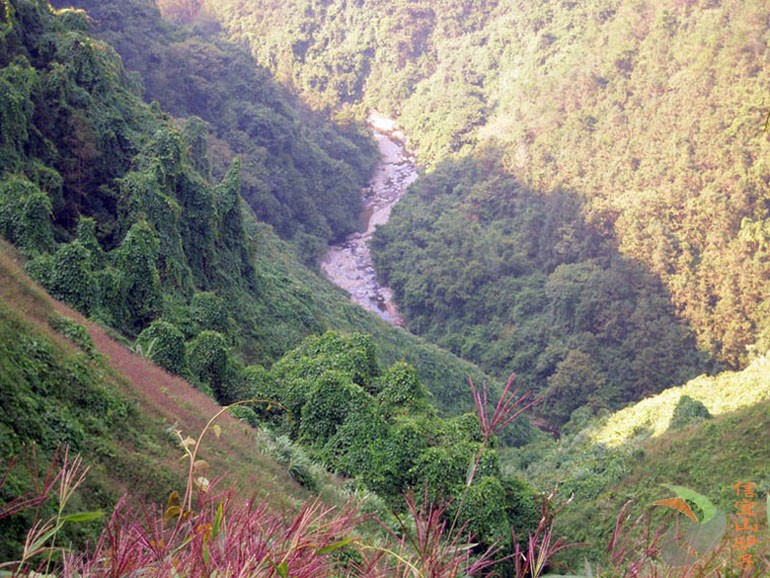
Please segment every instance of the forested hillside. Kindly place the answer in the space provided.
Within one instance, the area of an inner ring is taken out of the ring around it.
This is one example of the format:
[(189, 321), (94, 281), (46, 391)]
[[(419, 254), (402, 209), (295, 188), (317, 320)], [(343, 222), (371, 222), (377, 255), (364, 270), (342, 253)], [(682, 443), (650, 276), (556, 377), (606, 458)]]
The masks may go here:
[[(601, 389), (616, 391), (621, 401), (713, 368), (713, 362), (741, 368), (755, 352), (767, 350), (767, 278), (768, 132), (763, 128), (768, 110), (768, 6), (758, 1), (643, 2), (441, 2), (319, 3), (301, 0), (273, 5), (205, 1), (198, 18), (218, 18), (233, 37), (248, 41), (255, 56), (319, 107), (346, 107), (360, 102), (398, 115), (416, 151), (433, 172), (381, 230), (376, 251), (385, 281), (392, 283), (412, 328), (497, 372), (513, 370), (555, 399), (574, 388), (582, 403), (594, 396), (594, 405), (616, 402)], [(556, 408), (562, 422), (571, 407)], [(660, 373), (643, 375), (654, 364)]]
[[(9, 6), (2, 39), (3, 86), (8, 98), (3, 100), (2, 183), (0, 232), (32, 258), (27, 268), (56, 296), (135, 339), (146, 331), (137, 344), (150, 358), (170, 355), (146, 348), (155, 338), (167, 343), (177, 357), (165, 361), (167, 368), (188, 376), (182, 347), (211, 347), (228, 359), (222, 378), (236, 389), (244, 366), (256, 363), (268, 366), (308, 336), (331, 329), (372, 333), (387, 362), (405, 359), (415, 365), (441, 407), (455, 412), (472, 404), (464, 382), (473, 367), (385, 325), (351, 306), (344, 295), (300, 265), (293, 256), (298, 245), (286, 245), (242, 203), (239, 193), (255, 161), (249, 156), (235, 157), (198, 117), (172, 118), (157, 105), (147, 106), (140, 100), (140, 76), (126, 72), (114, 49), (85, 35), (92, 25), (86, 13), (67, 10), (54, 17), (43, 1)], [(367, 159), (371, 146), (367, 141), (361, 150), (341, 136), (326, 139), (304, 123), (285, 100), (268, 100), (260, 105), (263, 115), (279, 118), (270, 107), (283, 108), (284, 123), (295, 127), (298, 141), (269, 134), (261, 136), (270, 147), (260, 153), (276, 174), (290, 175), (316, 153), (327, 160), (328, 180), (314, 176), (280, 184), (280, 194), (293, 194), (311, 181), (324, 209), (344, 214), (351, 223), (357, 220), (359, 202), (335, 204), (321, 189), (333, 181), (335, 190), (349, 182), (333, 171), (353, 172), (321, 150), (321, 143), (334, 151), (341, 141), (352, 158)], [(192, 33), (164, 29), (156, 9), (132, 12), (147, 32), (132, 43), (138, 63), (150, 63), (152, 48), (172, 36)], [(228, 85), (213, 83), (203, 97), (213, 99), (219, 90), (228, 94), (228, 107), (257, 106), (251, 92), (227, 93)], [(255, 81), (258, 94), (281, 95), (281, 90), (265, 77), (259, 83), (253, 65), (243, 81)], [(166, 91), (186, 93), (169, 71)], [(336, 131), (327, 121), (317, 120), (318, 131)], [(302, 231), (302, 223), (288, 218), (287, 227)], [(215, 46), (202, 37), (193, 37), (209, 51)], [(218, 164), (224, 175), (220, 180), (209, 168)]]
[(475, 160), (442, 164), (418, 182), (408, 199), (394, 209), (393, 220), (379, 231), (373, 244), (378, 270), (393, 288), (413, 330), (493, 371), (512, 369), (526, 388), (545, 392), (539, 411), (553, 426), (567, 422), (573, 411), (587, 404), (594, 410), (620, 407), (628, 402), (683, 382), (709, 369), (708, 357), (697, 350), (693, 333), (676, 317), (662, 283), (637, 262), (617, 252), (613, 242), (586, 223), (575, 195), (563, 190), (544, 195), (522, 186), (501, 170), (494, 155), (485, 161)]
[(367, 182), (376, 158), (376, 148), (360, 127), (351, 121), (343, 128), (320, 115), (302, 111), (302, 105), (285, 89), (273, 81), (266, 70), (258, 67), (242, 48), (201, 31), (195, 32), (166, 24), (152, 2), (145, 0), (126, 2), (52, 2), (63, 8), (73, 5), (87, 10), (96, 32), (119, 52), (126, 67), (140, 76), (145, 100), (158, 102), (164, 111), (177, 117), (192, 119), (186, 130), (192, 142), (195, 168), (202, 176), (219, 180), (223, 178), (233, 157), (239, 157), (242, 194), (259, 219), (272, 225), (281, 237), (292, 240), (305, 264), (314, 266), (325, 249), (327, 241), (340, 239), (358, 226), (356, 207), (360, 206), (360, 189)]
[[(244, 423), (273, 431), (276, 458), (288, 467), (288, 475), (312, 492), (321, 491), (308, 455), (348, 478), (351, 491), (369, 492), (398, 513), (408, 510), (402, 496), (420, 486), (434, 499), (464, 496), (450, 514), (464, 526), (467, 519), (484, 548), (537, 521), (535, 493), (524, 481), (502, 474), (495, 449), (497, 430), (480, 428), (466, 382), (469, 376), (482, 383), (479, 369), (352, 306), (345, 296), (296, 260), (297, 239), (281, 240), (270, 224), (260, 222), (241, 196), (241, 167), (254, 159), (216, 152), (234, 130), (224, 127), (220, 140), (199, 117), (173, 117), (157, 102), (143, 103), (141, 76), (127, 71), (114, 48), (90, 35), (91, 16), (78, 9), (55, 10), (44, 0), (4, 1), (0, 33), (0, 120), (0, 234), (15, 245), (23, 268), (54, 297), (69, 304), (94, 323), (89, 333), (81, 322), (44, 312), (30, 322), (25, 293), (50, 301), (13, 263), (3, 269), (2, 335), (0, 396), (4, 399), (1, 488), (5, 505), (34, 490), (34, 479), (5, 475), (9, 463), (28, 444), (40, 444), (43, 463), (65, 445), (99, 466), (106, 480), (119, 480), (121, 485), (108, 493), (98, 479), (92, 506), (110, 506), (134, 475), (147, 477), (147, 485), (138, 480), (131, 499), (165, 500), (175, 483), (158, 462), (172, 450), (176, 428), (200, 428), (201, 412), (217, 413), (217, 406), (258, 398), (262, 404), (232, 410)], [(360, 179), (367, 178), (371, 145), (359, 135), (347, 141), (323, 118), (310, 127), (285, 101), (270, 101), (272, 107), (285, 107), (283, 125), (295, 127), (285, 141), (277, 134), (262, 135), (266, 163), (295, 176), (302, 162), (322, 162), (328, 181), (307, 172), (325, 208), (357, 219), (360, 203), (346, 204), (323, 189), (332, 182), (344, 192), (354, 167), (330, 156), (342, 142), (346, 153), (360, 162)], [(18, 556), (31, 519), (10, 518), (3, 506), (2, 556)], [(145, 425), (168, 430), (151, 434), (138, 425), (149, 410), (123, 399), (111, 371), (125, 376), (127, 396), (146, 396), (165, 411)], [(262, 82), (270, 95), (282, 92), (268, 79), (246, 75), (244, 80), (256, 82), (241, 95), (227, 94), (228, 107), (244, 106)], [(74, 355), (49, 342), (55, 330), (79, 349)], [(259, 463), (258, 448), (244, 441), (245, 464)], [(168, 404), (188, 404), (197, 405), (193, 413), (168, 409)], [(219, 179), (211, 168), (214, 161), (230, 163)], [(132, 450), (139, 452), (137, 467), (127, 475)], [(200, 96), (214, 97), (219, 85), (215, 83)], [(525, 426), (516, 434), (521, 442), (530, 434)], [(169, 372), (161, 371), (134, 357), (143, 357)], [(106, 339), (105, 327), (124, 347)], [(482, 516), (476, 506), (483, 500), (488, 509)], [(206, 51), (215, 46), (199, 38)]]
[[(530, 2), (519, 0), (382, 1), (96, 0), (0, 0), (0, 235), (15, 246), (0, 245), (0, 504), (9, 504), (35, 485), (30, 476), (4, 467), (32, 441), (47, 460), (65, 443), (94, 463), (95, 479), (84, 487), (83, 502), (109, 508), (123, 489), (135, 489), (132, 499), (164, 502), (181, 475), (165, 468), (178, 418), (199, 426), (221, 406), (257, 398), (225, 419), (233, 439), (215, 447), (214, 467), (233, 468), (235, 485), (261, 484), (273, 503), (313, 493), (362, 499), (401, 546), (425, 528), (403, 495), (421, 490), (435, 528), (473, 535), (473, 545), (412, 542), (422, 553), (484, 561), (490, 547), (508, 562), (499, 571), (523, 578), (521, 540), (537, 527), (538, 556), (551, 557), (552, 498), (536, 495), (557, 482), (576, 499), (556, 527), (595, 546), (606, 538), (625, 497), (655, 498), (651, 483), (715, 484), (706, 491), (725, 508), (724, 493), (740, 474), (767, 491), (766, 451), (757, 444), (767, 426), (767, 354), (770, 343), (770, 115), (770, 7), (757, 0)], [(319, 256), (358, 226), (362, 192), (378, 159), (364, 119), (372, 108), (397, 118), (425, 171), (371, 241), (377, 272), (392, 288), (413, 336), (360, 310), (317, 273)], [(364, 575), (366, 553), (393, 554), (349, 536), (330, 546), (313, 545), (311, 558), (335, 552), (327, 574)], [(0, 505), (0, 556), (17, 557), (32, 519), (10, 517)], [(522, 418), (506, 431), (497, 426), (518, 409), (516, 390), (537, 393), (540, 433)], [(514, 371), (504, 401), (495, 407), (503, 379)], [(260, 458), (255, 439), (282, 464)], [(270, 479), (252, 478), (248, 469), (265, 468)], [(99, 533), (92, 527), (72, 536), (82, 541)], [(268, 561), (279, 575), (293, 575), (289, 567)], [(211, 536), (217, 523), (189, 528)], [(369, 575), (388, 575), (373, 563)]]

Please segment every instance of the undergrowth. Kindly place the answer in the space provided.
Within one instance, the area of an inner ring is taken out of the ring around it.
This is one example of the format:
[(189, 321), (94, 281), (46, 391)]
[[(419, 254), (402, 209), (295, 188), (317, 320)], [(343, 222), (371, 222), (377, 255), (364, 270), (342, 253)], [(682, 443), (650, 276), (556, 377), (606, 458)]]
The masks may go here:
[[(206, 435), (220, 436), (222, 431), (215, 421), (232, 407), (224, 407), (210, 419), (196, 439), (185, 435), (179, 428), (172, 429), (187, 465), (187, 481), (183, 496), (173, 491), (165, 505), (135, 502), (124, 497), (117, 504), (92, 547), (76, 552), (57, 543), (57, 536), (63, 525), (91, 521), (101, 516), (101, 512), (66, 514), (67, 504), (87, 473), (79, 456), (70, 461), (68, 449), (59, 468), (52, 468), (37, 492), (15, 498), (0, 507), (0, 519), (28, 510), (35, 511), (49, 500), (57, 503), (56, 514), (49, 518), (35, 516), (21, 558), (1, 564), (0, 576), (54, 575), (69, 578), (134, 575), (302, 578), (336, 576), (371, 578), (383, 576), (422, 578), (458, 578), (488, 574), (496, 565), (511, 562), (509, 555), (500, 559), (500, 547), (477, 550), (465, 523), (450, 515), (450, 503), (429, 500), (427, 491), (421, 502), (410, 492), (405, 496), (406, 507), (385, 520), (364, 512), (352, 501), (338, 507), (325, 505), (319, 498), (308, 500), (297, 512), (277, 512), (255, 498), (239, 501), (233, 492), (218, 489), (218, 483), (209, 479), (209, 464), (198, 456)], [(516, 578), (537, 578), (545, 568), (552, 553), (566, 546), (561, 541), (552, 539), (551, 497), (543, 497), (543, 514), (536, 532), (515, 549)], [(524, 400), (508, 395), (500, 402), (492, 418), (482, 420), (490, 437), (496, 427), (521, 411)], [(296, 459), (296, 450), (282, 441), (276, 441), (267, 451)], [(373, 532), (365, 529), (373, 519), (385, 531)], [(467, 485), (472, 483), (475, 469), (471, 463)], [(479, 403), (480, 416), (487, 409)], [(0, 479), (0, 490), (7, 478)]]

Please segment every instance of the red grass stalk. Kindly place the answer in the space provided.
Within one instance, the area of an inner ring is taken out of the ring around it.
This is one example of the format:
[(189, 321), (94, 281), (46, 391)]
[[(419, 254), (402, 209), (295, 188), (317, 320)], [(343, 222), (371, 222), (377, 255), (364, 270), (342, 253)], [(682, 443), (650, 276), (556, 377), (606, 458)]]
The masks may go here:
[(542, 400), (542, 396), (530, 400), (532, 392), (526, 392), (518, 398), (516, 393), (511, 390), (516, 376), (512, 373), (508, 379), (498, 402), (490, 417), (488, 407), (488, 390), (486, 381), (483, 381), (481, 391), (477, 390), (471, 377), (468, 378), (474, 401), (476, 412), (479, 420), (482, 437), (482, 445), (472, 464), (466, 480), (466, 487), (470, 487), (483, 454), (492, 436), (511, 423), (523, 413)]
[(476, 388), (471, 377), (467, 378), (473, 395), (476, 410), (481, 426), (482, 436), (487, 439), (512, 422), (528, 409), (543, 399), (538, 397), (526, 402), (532, 395), (531, 390), (518, 397), (512, 390), (513, 384), (516, 376), (512, 373), (509, 378), (490, 418), (488, 411), (488, 391), (486, 381), (483, 381), (480, 393)]
[[(32, 468), (31, 472), (35, 488), (23, 494), (0, 506), (0, 520), (24, 511), (36, 509), (51, 498), (53, 491), (63, 473), (63, 469), (56, 465), (58, 461), (59, 450), (57, 450), (45, 476), (41, 478), (34, 445), (32, 447), (31, 454)], [(18, 461), (16, 457), (10, 461), (0, 482), (0, 490), (4, 487), (12, 470)]]
[(493, 556), (498, 551), (491, 548), (479, 555), (471, 556), (475, 545), (469, 542), (464, 525), (456, 530), (448, 526), (444, 516), (447, 510), (447, 505), (443, 503), (436, 504), (429, 501), (426, 494), (423, 498), (422, 506), (418, 506), (413, 493), (409, 492), (405, 497), (409, 513), (408, 519), (396, 513), (400, 529), (400, 535), (383, 525), (391, 535), (399, 541), (399, 552), (388, 552), (395, 561), (395, 576), (411, 576), (415, 578), (454, 578), (475, 576), (497, 563)]
[(351, 534), (360, 519), (353, 508), (334, 509), (317, 502), (308, 503), (295, 515), (269, 513), (265, 505), (252, 501), (241, 504), (234, 503), (231, 493), (216, 495), (201, 494), (195, 511), (180, 524), (168, 525), (162, 506), (129, 509), (124, 499), (119, 503), (93, 553), (86, 557), (66, 558), (64, 577), (82, 576), (117, 577), (142, 574), (156, 576), (201, 576), (285, 578), (314, 578), (339, 574), (333, 552), (352, 542)]
[(568, 548), (587, 545), (583, 543), (568, 543), (561, 538), (554, 539), (554, 521), (559, 512), (571, 502), (571, 498), (554, 510), (555, 491), (554, 493), (541, 495), (541, 518), (535, 531), (528, 536), (527, 544), (523, 547), (518, 541), (514, 531), (512, 536), (514, 547), (513, 558), (516, 578), (538, 578), (546, 568), (555, 554)]

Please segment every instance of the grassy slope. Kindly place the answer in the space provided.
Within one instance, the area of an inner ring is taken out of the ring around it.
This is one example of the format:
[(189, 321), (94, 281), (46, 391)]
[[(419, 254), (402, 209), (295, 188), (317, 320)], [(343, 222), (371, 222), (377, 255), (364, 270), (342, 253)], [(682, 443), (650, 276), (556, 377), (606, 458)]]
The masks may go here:
[[(591, 549), (572, 552), (577, 558), (598, 556), (608, 541), (615, 519), (625, 502), (632, 500), (631, 518), (649, 510), (657, 516), (664, 512), (650, 507), (654, 501), (673, 496), (660, 484), (674, 484), (687, 487), (707, 496), (729, 515), (733, 510), (734, 496), (732, 486), (738, 482), (751, 481), (758, 485), (758, 495), (762, 498), (770, 489), (770, 447), (765, 440), (770, 427), (770, 357), (759, 357), (742, 372), (726, 372), (714, 377), (699, 377), (682, 386), (672, 388), (613, 414), (601, 424), (587, 428), (563, 444), (570, 446), (573, 462), (560, 458), (566, 465), (551, 471), (551, 479), (561, 479), (563, 486), (578, 488), (575, 499), (559, 521), (559, 530), (573, 539), (589, 542)], [(703, 402), (714, 417), (679, 431), (669, 431), (668, 426), (675, 406), (681, 395), (688, 395)], [(589, 498), (581, 496), (579, 488), (589, 487), (574, 481), (592, 475), (595, 489), (605, 477), (609, 481)], [(623, 472), (613, 479), (610, 468)], [(558, 451), (545, 459), (559, 457)], [(596, 452), (601, 446), (610, 450)]]
[[(181, 453), (167, 432), (168, 427), (175, 424), (187, 435), (195, 436), (219, 409), (215, 402), (179, 378), (171, 375), (136, 355), (108, 335), (104, 329), (87, 321), (77, 312), (51, 298), (24, 273), (17, 253), (6, 242), (0, 242), (0, 303), (4, 306), (0, 322), (4, 330), (13, 326), (17, 339), (27, 336), (52, 344), (56, 363), (66, 366), (84, 362), (82, 352), (48, 326), (48, 318), (57, 312), (86, 326), (100, 355), (84, 363), (111, 393), (128, 402), (129, 409), (127, 418), (109, 423), (104, 442), (108, 450), (101, 454), (84, 451), (85, 460), (92, 465), (94, 474), (113, 496), (128, 491), (163, 501), (167, 492), (182, 488), (183, 465), (178, 459)], [(238, 489), (245, 497), (254, 493), (275, 505), (305, 498), (307, 493), (289, 477), (284, 468), (261, 454), (255, 444), (253, 431), (225, 414), (218, 421), (224, 431), (220, 440), (207, 436), (201, 456), (211, 464), (210, 476), (214, 478), (225, 476), (225, 485)], [(3, 387), (14, 387), (14, 383), (6, 383)]]
[(770, 401), (770, 359), (765, 356), (757, 359), (742, 372), (725, 372), (715, 377), (702, 376), (692, 380), (680, 387), (674, 387), (613, 414), (604, 425), (591, 434), (594, 442), (612, 445), (619, 444), (638, 434), (640, 429), (646, 429), (652, 437), (660, 436), (667, 430), (675, 407), (681, 396), (686, 395), (702, 402), (713, 416), (744, 410), (752, 405)]

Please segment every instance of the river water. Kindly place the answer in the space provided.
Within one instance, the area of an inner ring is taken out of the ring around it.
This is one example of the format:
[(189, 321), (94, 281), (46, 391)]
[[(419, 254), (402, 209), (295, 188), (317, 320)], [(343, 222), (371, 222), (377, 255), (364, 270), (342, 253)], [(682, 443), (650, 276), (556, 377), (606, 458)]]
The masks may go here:
[(331, 281), (349, 293), (352, 301), (375, 313), (394, 326), (406, 327), (405, 320), (398, 310), (393, 300), (392, 290), (378, 282), (368, 244), (377, 226), (387, 222), (393, 206), (401, 197), (409, 186), (417, 179), (418, 173), (414, 157), (406, 148), (404, 136), (397, 128), (393, 121), (374, 112), (368, 120), (380, 150), (381, 158), (369, 186), (363, 193), (363, 207), (361, 231), (351, 234), (341, 243), (331, 246), (326, 256), (321, 263), (321, 270)]

